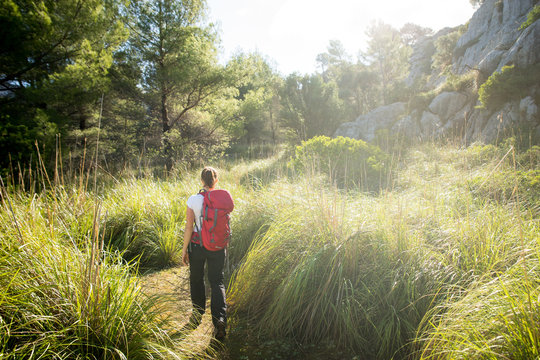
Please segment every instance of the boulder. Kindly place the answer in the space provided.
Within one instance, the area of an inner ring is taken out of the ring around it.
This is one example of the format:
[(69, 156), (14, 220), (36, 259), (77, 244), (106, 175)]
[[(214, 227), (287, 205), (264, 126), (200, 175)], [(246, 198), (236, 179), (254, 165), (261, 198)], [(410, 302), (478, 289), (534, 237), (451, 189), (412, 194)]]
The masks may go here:
[(406, 110), (406, 104), (402, 102), (398, 102), (390, 105), (380, 107), (365, 115), (360, 116), (353, 122), (342, 124), (335, 132), (334, 136), (345, 136), (353, 138), (360, 139), (367, 141), (375, 140), (376, 132), (381, 129), (390, 129), (395, 122), (403, 115)]
[(440, 117), (434, 114), (429, 111), (424, 111), (420, 120), (420, 124), (422, 132), (421, 131), (422, 138), (427, 139), (433, 138), (436, 134), (437, 130), (441, 127), (441, 122)]
[(521, 121), (525, 122), (532, 123), (538, 122), (538, 107), (534, 100), (531, 96), (527, 96), (521, 100), (519, 106), (519, 110), (521, 117)]
[(493, 112), (489, 117), (483, 129), (479, 139), (487, 143), (497, 142), (505, 134), (505, 130), (518, 122), (519, 118), (519, 102), (511, 102), (505, 104), (500, 111)]
[(420, 125), (417, 120), (417, 116), (414, 114), (408, 115), (403, 117), (396, 122), (391, 129), (391, 134), (398, 134), (402, 137), (410, 140), (416, 138), (421, 134), (421, 130)]
[(478, 107), (482, 104), (478, 102), (472, 109), (471, 113), (467, 120), (468, 120), (466, 137), (465, 141), (472, 141), (479, 140), (483, 139), (482, 133), (490, 114), (487, 110)]
[(361, 128), (360, 127), (356, 122), (347, 122), (349, 123), (345, 123), (341, 124), (334, 134), (334, 137), (340, 136), (352, 138), (356, 139), (360, 139)]
[(443, 124), (447, 122), (451, 118), (452, 118), (463, 109), (468, 102), (468, 98), (466, 95), (456, 92), (443, 92), (435, 97), (428, 107), (429, 110), (434, 114), (438, 115)]

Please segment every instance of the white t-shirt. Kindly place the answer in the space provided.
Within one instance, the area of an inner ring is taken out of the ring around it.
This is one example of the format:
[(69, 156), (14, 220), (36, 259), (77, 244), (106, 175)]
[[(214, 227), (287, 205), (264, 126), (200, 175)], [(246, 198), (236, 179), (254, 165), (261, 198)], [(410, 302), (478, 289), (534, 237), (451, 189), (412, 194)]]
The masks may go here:
[(204, 200), (204, 196), (200, 194), (197, 194), (190, 196), (187, 201), (187, 206), (194, 211), (196, 228), (193, 230), (198, 232), (201, 228), (201, 224), (202, 212)]

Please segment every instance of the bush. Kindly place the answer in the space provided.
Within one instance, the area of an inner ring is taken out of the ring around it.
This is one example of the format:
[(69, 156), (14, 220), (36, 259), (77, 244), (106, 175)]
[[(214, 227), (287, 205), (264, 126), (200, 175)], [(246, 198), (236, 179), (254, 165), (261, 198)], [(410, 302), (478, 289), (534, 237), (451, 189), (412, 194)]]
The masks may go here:
[(466, 149), (463, 155), (463, 159), (466, 159), (467, 163), (471, 166), (478, 166), (490, 163), (503, 157), (508, 150), (508, 148), (498, 147), (492, 144), (473, 144)]
[(522, 98), (528, 94), (528, 89), (532, 86), (537, 85), (540, 81), (540, 63), (523, 68), (517, 68), (513, 66), (504, 66), (500, 72), (493, 73), (481, 87), (478, 92), (480, 102), (482, 103), (482, 107), (491, 110), (495, 110), (501, 107), (504, 103)]
[(534, 23), (534, 22), (540, 18), (540, 5), (535, 5), (535, 7), (528, 13), (527, 20), (520, 26), (519, 30), (523, 30), (525, 29)]
[(446, 82), (443, 87), (442, 91), (451, 91), (466, 93), (476, 93), (477, 89), (478, 80), (479, 72), (470, 71), (461, 75), (449, 74)]
[(524, 152), (516, 156), (516, 160), (521, 167), (528, 168), (538, 169), (540, 166), (540, 146), (533, 146)]
[(376, 146), (367, 143), (363, 141), (343, 137), (331, 138), (324, 136), (318, 136), (302, 143), (302, 145), (296, 147), (295, 156), (288, 164), (296, 170), (303, 174), (310, 173), (321, 173), (327, 175), (330, 181), (341, 186), (356, 186), (366, 190), (374, 191), (378, 190), (386, 185), (389, 171), (389, 156)]
[(433, 100), (439, 93), (438, 91), (431, 91), (418, 93), (413, 95), (408, 102), (408, 107), (410, 113), (414, 110), (419, 110), (421, 111), (426, 109)]
[(446, 35), (440, 37), (435, 40), (435, 45), (436, 51), (433, 57), (433, 67), (443, 73), (447, 71), (451, 67), (455, 49), (458, 39), (464, 34), (467, 29), (467, 26), (462, 26), (454, 31)]

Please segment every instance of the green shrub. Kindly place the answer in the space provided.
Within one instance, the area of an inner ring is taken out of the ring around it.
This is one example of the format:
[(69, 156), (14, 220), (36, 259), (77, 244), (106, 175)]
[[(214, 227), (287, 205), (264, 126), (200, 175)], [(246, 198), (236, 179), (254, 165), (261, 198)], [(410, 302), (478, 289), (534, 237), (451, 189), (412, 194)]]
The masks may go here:
[(520, 26), (519, 30), (524, 30), (535, 22), (540, 18), (540, 5), (535, 5), (533, 9), (528, 13), (527, 20)]
[(180, 253), (182, 246), (182, 228), (185, 215), (185, 202), (190, 194), (178, 184), (144, 180), (131, 180), (112, 188), (105, 199), (104, 205), (108, 213), (104, 226), (105, 230), (105, 240), (111, 250), (117, 250), (121, 252), (124, 259), (130, 262), (137, 259), (142, 269), (159, 269), (180, 263)]
[(433, 100), (438, 94), (440, 92), (432, 90), (432, 91), (418, 93), (413, 95), (410, 99), (408, 103), (408, 108), (410, 112), (414, 110), (419, 110), (421, 111), (426, 109)]
[(490, 110), (496, 110), (505, 103), (514, 100), (519, 100), (528, 94), (528, 89), (532, 86), (537, 85), (540, 81), (540, 64), (535, 64), (522, 69), (514, 66), (504, 66), (500, 72), (493, 73), (480, 88), (478, 92), (480, 101), (483, 107)]
[(441, 90), (444, 91), (452, 91), (466, 93), (475, 93), (478, 80), (478, 72), (470, 71), (462, 75), (448, 74), (446, 82)]
[(327, 175), (330, 181), (341, 186), (356, 186), (364, 190), (376, 191), (385, 186), (389, 170), (389, 156), (375, 146), (362, 141), (343, 137), (331, 138), (324, 136), (318, 136), (302, 143), (302, 145), (296, 147), (295, 156), (288, 164), (296, 170), (303, 174), (320, 173)]
[(535, 145), (528, 149), (524, 152), (517, 155), (516, 160), (521, 167), (528, 169), (538, 169), (540, 166), (540, 146)]
[(463, 157), (467, 162), (469, 166), (477, 166), (487, 164), (499, 159), (503, 157), (508, 150), (507, 148), (503, 149), (492, 144), (473, 144), (467, 148), (464, 152)]
[(460, 26), (458, 29), (446, 35), (440, 37), (435, 40), (435, 46), (436, 50), (433, 56), (433, 68), (441, 72), (439, 73), (444, 73), (451, 67), (453, 60), (454, 53), (458, 39), (464, 34), (467, 29), (467, 26)]

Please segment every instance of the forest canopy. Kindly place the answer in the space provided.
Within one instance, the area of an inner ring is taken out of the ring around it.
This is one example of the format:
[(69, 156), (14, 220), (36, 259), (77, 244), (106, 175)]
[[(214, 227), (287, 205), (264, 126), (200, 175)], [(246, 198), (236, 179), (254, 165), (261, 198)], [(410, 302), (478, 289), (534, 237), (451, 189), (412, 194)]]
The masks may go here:
[(37, 159), (37, 149), (47, 165), (60, 161), (78, 163), (93, 154), (99, 142), (99, 161), (110, 171), (141, 165), (169, 170), (177, 166), (188, 166), (205, 159), (241, 153), (253, 145), (274, 147), (281, 143), (298, 144), (316, 136), (331, 136), (342, 123), (349, 122), (379, 106), (398, 101), (409, 101), (412, 95), (404, 86), (413, 45), (424, 36), (432, 34), (433, 30), (409, 23), (398, 29), (380, 21), (366, 25), (367, 47), (355, 57), (347, 53), (339, 39), (330, 41), (327, 50), (316, 57), (319, 70), (310, 74), (280, 74), (263, 54), (239, 52), (226, 62), (218, 60), (220, 40), (216, 27), (208, 21), (206, 3), (202, 0), (91, 0), (80, 2), (69, 0), (3, 0), (0, 4), (2, 27), (0, 63), (0, 152), (7, 155), (0, 159), (1, 169), (24, 168)]

